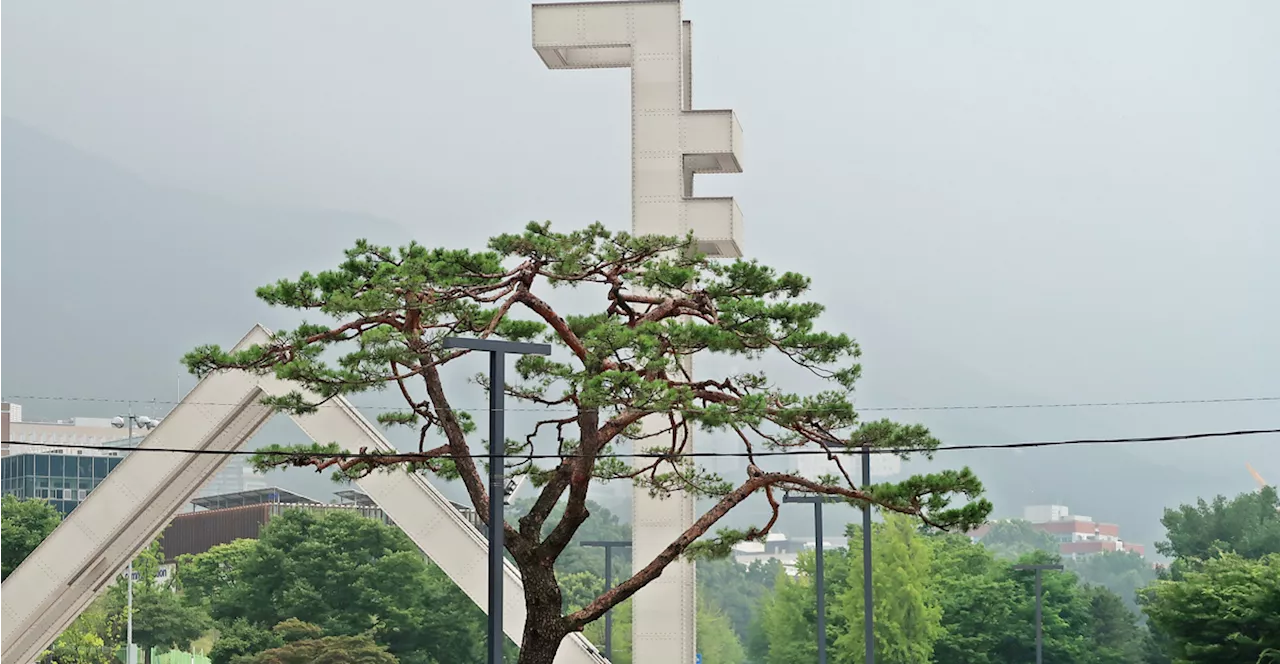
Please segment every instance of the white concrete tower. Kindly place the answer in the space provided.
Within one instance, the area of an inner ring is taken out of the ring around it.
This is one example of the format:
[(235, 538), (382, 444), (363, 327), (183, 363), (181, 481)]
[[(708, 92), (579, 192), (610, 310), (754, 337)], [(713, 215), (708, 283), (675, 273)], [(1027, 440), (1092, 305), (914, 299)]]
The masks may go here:
[[(634, 0), (626, 2), (599, 2), (538, 4), (533, 7), (533, 46), (550, 69), (631, 68), (632, 91), (632, 233), (682, 235), (692, 230), (701, 250), (712, 257), (741, 257), (743, 227), (740, 211), (732, 198), (694, 198), (692, 177), (697, 173), (741, 173), (742, 131), (732, 110), (691, 110), (690, 23), (682, 21), (680, 0)], [(695, 660), (696, 632), (696, 582), (693, 566), (680, 560), (669, 567), (662, 575), (633, 598), (633, 662), (690, 663)], [(644, 488), (633, 493), (633, 559), (637, 566), (644, 565), (693, 524), (695, 504), (691, 495), (680, 493), (665, 500), (652, 499)], [(646, 430), (655, 431), (664, 427), (657, 417), (645, 422)]]

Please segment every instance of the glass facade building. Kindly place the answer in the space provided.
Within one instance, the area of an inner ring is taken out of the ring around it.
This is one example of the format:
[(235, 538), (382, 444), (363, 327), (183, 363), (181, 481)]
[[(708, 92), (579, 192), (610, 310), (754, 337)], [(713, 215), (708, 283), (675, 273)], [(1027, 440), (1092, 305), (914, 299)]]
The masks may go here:
[(63, 516), (68, 514), (85, 499), (122, 460), (119, 456), (74, 455), (70, 454), (28, 454), (11, 455), (0, 459), (0, 493), (25, 499), (36, 498), (48, 500)]

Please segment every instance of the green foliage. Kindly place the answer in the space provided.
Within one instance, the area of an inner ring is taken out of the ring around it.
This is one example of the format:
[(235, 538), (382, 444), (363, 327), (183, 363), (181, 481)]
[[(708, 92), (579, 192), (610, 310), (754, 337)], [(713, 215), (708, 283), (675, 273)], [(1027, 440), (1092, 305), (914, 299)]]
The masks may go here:
[(941, 633), (934, 645), (934, 661), (938, 664), (1003, 664), (1010, 661), (1033, 661), (1011, 659), (1013, 648), (1021, 652), (1030, 623), (1025, 622), (1025, 609), (1027, 602), (1018, 583), (1013, 579), (1008, 566), (998, 561), (987, 548), (972, 544), (964, 535), (944, 535), (930, 538), (935, 548), (931, 583), (937, 592), (942, 610)]
[(1220, 494), (1210, 502), (1200, 499), (1196, 505), (1182, 505), (1175, 509), (1166, 509), (1162, 521), (1167, 530), (1168, 541), (1156, 543), (1157, 550), (1163, 555), (1183, 559), (1207, 559), (1215, 556), (1220, 552), (1234, 552), (1246, 558), (1259, 558), (1270, 553), (1280, 552), (1280, 498), (1275, 487), (1268, 486), (1257, 492), (1243, 493), (1230, 500)]
[(113, 652), (118, 641), (113, 638), (113, 626), (103, 598), (98, 598), (54, 641), (50, 648), (42, 653), (39, 661), (43, 664), (114, 664)]
[(1034, 527), (1030, 522), (1018, 519), (993, 522), (987, 534), (983, 536), (981, 542), (999, 558), (1013, 560), (1036, 551), (1055, 554), (1059, 551), (1058, 543), (1051, 535)]
[[(1011, 562), (998, 559), (987, 549), (960, 535), (921, 533), (907, 520), (891, 518), (873, 529), (873, 591), (878, 662), (933, 662), (937, 664), (994, 664), (1034, 661), (1034, 575), (1014, 570)], [(1044, 575), (1044, 615), (1045, 661), (1063, 664), (1139, 664), (1144, 661), (1147, 634), (1118, 596), (1104, 588), (1080, 586), (1072, 573), (1051, 572)], [(812, 583), (813, 557), (801, 555), (796, 578), (780, 577), (773, 593), (765, 598), (758, 623), (760, 636), (748, 642), (753, 659), (766, 664), (808, 664), (816, 658), (815, 594)], [(861, 552), (841, 549), (826, 553), (829, 654), (833, 662), (860, 662), (863, 651)], [(1018, 562), (1039, 563), (1057, 559), (1036, 551)]]
[[(613, 657), (610, 664), (632, 664), (632, 604), (629, 600), (619, 604), (613, 608)], [(606, 621), (599, 620), (587, 625), (583, 631), (583, 635), (603, 653), (604, 641), (604, 632)]]
[(743, 664), (746, 660), (745, 650), (727, 615), (710, 601), (700, 598), (697, 609), (697, 651), (701, 654), (703, 662), (707, 664)]
[(1084, 598), (1088, 602), (1090, 635), (1086, 642), (1094, 644), (1091, 654), (1092, 660), (1098, 664), (1124, 664), (1143, 661), (1146, 632), (1139, 626), (1137, 617), (1129, 608), (1119, 595), (1101, 586), (1088, 586), (1083, 589)]
[(261, 652), (251, 657), (241, 657), (234, 660), (234, 664), (397, 664), (399, 660), (369, 636), (359, 635), (355, 636), (334, 636), (288, 642), (281, 646)]
[(1105, 587), (1120, 597), (1129, 610), (1135, 612), (1139, 611), (1137, 596), (1139, 590), (1151, 584), (1156, 578), (1156, 570), (1143, 557), (1134, 552), (1123, 551), (1119, 552), (1106, 552), (1064, 561), (1067, 569), (1075, 573), (1083, 583)]
[(1143, 594), (1143, 606), (1152, 623), (1170, 638), (1174, 661), (1209, 664), (1266, 661), (1268, 649), (1280, 649), (1280, 553), (1272, 553), (1253, 560), (1236, 553), (1226, 553), (1206, 560), (1185, 572), (1180, 580), (1160, 580)]
[(291, 509), (267, 523), (258, 541), (241, 541), (180, 561), (179, 579), (189, 601), (208, 607), (217, 622), (236, 630), (237, 639), (251, 644), (265, 640), (259, 633), (292, 618), (315, 625), (331, 636), (368, 635), (404, 662), (479, 662), (483, 643), (483, 613), (397, 529), (374, 520), (343, 511), (317, 513)]
[(323, 631), (319, 626), (294, 618), (289, 618), (275, 625), (271, 630), (285, 643), (291, 643), (297, 641), (321, 639), (324, 635)]
[(35, 499), (23, 500), (11, 495), (4, 495), (0, 507), (0, 570), (0, 579), (5, 578), (54, 530), (61, 520), (61, 516), (54, 507), (45, 500)]
[[(523, 405), (548, 408), (548, 417), (505, 445), (512, 475), (527, 475), (543, 494), (506, 537), (508, 553), (525, 572), (562, 556), (586, 514), (589, 482), (628, 481), (662, 497), (676, 490), (718, 500), (717, 516), (766, 486), (824, 493), (914, 516), (937, 528), (969, 528), (984, 522), (992, 506), (981, 497), (982, 485), (969, 469), (947, 470), (868, 488), (832, 475), (814, 480), (784, 473), (762, 475), (744, 466), (743, 476), (728, 479), (698, 467), (687, 453), (693, 427), (742, 441), (753, 449), (846, 451), (867, 445), (882, 453), (931, 455), (940, 443), (922, 426), (859, 419), (850, 397), (860, 371), (860, 347), (847, 334), (825, 331), (817, 324), (826, 307), (806, 299), (810, 279), (749, 261), (717, 262), (698, 252), (693, 238), (614, 234), (599, 224), (571, 232), (554, 232), (547, 223), (531, 223), (520, 233), (495, 236), (484, 251), (429, 248), (413, 243), (395, 250), (359, 240), (336, 269), (279, 281), (256, 291), (264, 303), (319, 314), (332, 324), (305, 323), (259, 346), (229, 352), (213, 345), (196, 348), (183, 359), (193, 374), (240, 369), (298, 383), (299, 391), (263, 400), (276, 410), (305, 415), (332, 398), (394, 387), (404, 398), (404, 408), (379, 417), (382, 425), (417, 428), (420, 442), (415, 456), (375, 453), (352, 460), (330, 443), (269, 448), (253, 458), (258, 469), (295, 465), (333, 471), (336, 479), (349, 481), (380, 469), (432, 473), (462, 480), (480, 512), (488, 503), (473, 441), (474, 423), (450, 401), (441, 376), (447, 365), (470, 351), (443, 348), (443, 339), (461, 335), (548, 342), (557, 348), (551, 357), (521, 357), (503, 391)], [(816, 389), (804, 393), (784, 390), (759, 371), (701, 381), (688, 376), (685, 361), (693, 353), (728, 355), (747, 362), (777, 356), (811, 373)], [(581, 311), (557, 311), (545, 299), (548, 288), (585, 287), (598, 303)], [(315, 593), (343, 579), (314, 580), (295, 596), (271, 597), (276, 606), (304, 615), (308, 607), (326, 606)], [(763, 536), (758, 529), (724, 531), (695, 545), (687, 553), (725, 555), (732, 543)], [(599, 617), (600, 606), (552, 624), (571, 631)], [(334, 620), (354, 629), (341, 614), (359, 611), (354, 606), (309, 618), (329, 631)], [(629, 447), (645, 454), (640, 469), (613, 455)], [(661, 573), (656, 569), (630, 585), (627, 594)], [(550, 466), (533, 463), (534, 453), (555, 456)], [(568, 502), (557, 516), (546, 513), (568, 493)], [(586, 580), (575, 576), (574, 603)], [(556, 644), (548, 642), (524, 646), (549, 651)]]
[[(887, 515), (884, 523), (873, 526), (872, 579), (874, 633), (877, 644), (877, 660), (886, 664), (908, 664), (927, 661), (931, 658), (934, 644), (942, 632), (940, 603), (930, 579), (933, 552), (930, 543), (917, 532), (915, 525), (908, 518)], [(856, 548), (849, 553), (848, 572), (844, 590), (837, 595), (835, 611), (851, 626), (836, 636), (834, 661), (840, 664), (854, 664), (860, 661), (865, 648), (863, 628), (864, 614), (862, 550)], [(851, 541), (861, 540), (860, 529), (850, 526), (848, 533)]]
[(236, 618), (220, 626), (218, 637), (209, 653), (211, 664), (230, 664), (234, 661), (283, 645), (281, 638), (271, 630), (251, 623), (243, 618)]
[[(847, 335), (822, 331), (816, 324), (825, 307), (800, 299), (810, 287), (808, 278), (748, 261), (719, 262), (697, 253), (691, 237), (634, 236), (609, 232), (600, 224), (565, 233), (552, 231), (549, 224), (530, 223), (522, 233), (494, 236), (487, 251), (431, 249), (413, 243), (398, 250), (358, 241), (338, 268), (259, 288), (257, 295), (268, 304), (319, 313), (337, 321), (336, 327), (309, 323), (278, 335), (271, 343), (238, 351), (203, 345), (185, 356), (186, 365), (199, 376), (224, 368), (240, 368), (298, 382), (307, 390), (268, 400), (278, 410), (304, 414), (326, 399), (422, 379), (428, 396), (408, 398), (406, 409), (382, 417), (387, 426), (405, 425), (446, 434), (451, 456), (467, 452), (452, 421), (460, 414), (430, 386), (440, 368), (463, 353), (442, 349), (441, 339), (456, 334), (493, 334), (510, 339), (548, 341), (566, 350), (569, 358), (523, 357), (516, 363), (519, 381), (506, 387), (510, 396), (536, 404), (567, 405), (600, 413), (600, 432), (609, 431), (600, 453), (618, 436), (635, 437), (633, 413), (679, 413), (676, 429), (738, 430), (755, 436), (762, 447), (782, 448), (818, 444), (837, 449), (866, 444), (905, 453), (931, 451), (939, 443), (923, 428), (884, 421), (860, 423), (848, 397), (859, 370), (860, 348)], [(978, 498), (982, 486), (967, 470), (936, 474), (877, 488), (876, 501), (894, 510), (923, 511), (939, 526), (970, 526), (979, 523), (991, 506)], [(682, 376), (681, 358), (701, 351), (755, 358), (776, 352), (832, 386), (811, 394), (783, 392), (760, 373), (696, 382)], [(659, 494), (678, 489), (716, 497), (735, 486), (714, 475), (693, 473), (680, 444), (660, 445), (671, 455), (654, 463), (667, 469), (637, 477)], [(560, 314), (533, 293), (544, 283), (549, 286), (607, 286), (607, 296), (595, 311)], [(272, 450), (297, 454), (256, 457), (258, 466), (317, 465), (314, 456), (333, 455), (337, 449), (321, 445)], [(626, 466), (601, 460), (591, 475), (603, 482), (624, 475)], [(569, 417), (569, 432), (558, 426), (561, 454), (578, 450), (571, 431), (581, 424)], [(459, 470), (447, 457), (414, 467), (453, 475)], [(358, 476), (382, 465), (377, 460), (342, 471), (344, 477)], [(331, 361), (325, 352), (333, 346), (344, 350)], [(952, 508), (954, 495), (974, 501)], [(516, 473), (539, 472), (528, 463)]]
[(763, 599), (772, 591), (774, 581), (782, 570), (781, 563), (774, 559), (766, 561), (755, 561), (747, 566), (732, 560), (701, 561), (697, 563), (698, 596), (705, 599), (712, 606), (724, 612), (740, 641), (746, 644), (757, 630), (753, 629)]
[[(157, 539), (133, 560), (133, 570), (139, 578), (133, 584), (133, 607), (134, 641), (140, 649), (147, 650), (151, 648), (185, 649), (212, 627), (212, 622), (205, 608), (184, 601), (172, 586), (154, 583), (164, 556)], [(107, 592), (109, 612), (119, 616), (127, 616), (128, 597), (128, 580), (122, 574)]]

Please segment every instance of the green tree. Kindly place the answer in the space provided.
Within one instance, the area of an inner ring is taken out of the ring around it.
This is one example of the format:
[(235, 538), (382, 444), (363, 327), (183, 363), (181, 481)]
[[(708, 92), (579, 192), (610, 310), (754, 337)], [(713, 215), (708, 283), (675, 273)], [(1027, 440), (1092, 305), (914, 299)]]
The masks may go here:
[[(962, 535), (930, 536), (934, 551), (932, 578), (942, 609), (942, 634), (933, 647), (935, 664), (992, 664), (1034, 660), (1034, 573), (1014, 571), (1012, 561), (998, 560), (988, 548), (972, 544)], [(1137, 625), (1137, 616), (1126, 608), (1121, 598), (1102, 586), (1082, 586), (1075, 575), (1068, 572), (1050, 572), (1043, 575), (1045, 662), (1081, 664), (1140, 664), (1149, 635)], [(1016, 562), (1045, 563), (1057, 561), (1057, 557), (1043, 552), (1033, 552)]]
[[(632, 604), (629, 600), (616, 605), (613, 611), (613, 657), (610, 664), (632, 664), (631, 648), (632, 638)], [(583, 635), (603, 653), (604, 635), (606, 621), (601, 620), (588, 624), (583, 630)]]
[(696, 648), (704, 664), (741, 664), (746, 661), (746, 653), (727, 615), (710, 600), (699, 598), (697, 609), (697, 635)]
[(209, 653), (211, 664), (228, 664), (244, 656), (250, 656), (283, 645), (283, 640), (272, 630), (253, 624), (242, 618), (238, 618), (221, 627), (217, 638)]
[(781, 563), (775, 559), (764, 561), (754, 561), (749, 565), (744, 565), (731, 559), (717, 560), (702, 560), (697, 563), (698, 594), (724, 612), (740, 641), (746, 643), (755, 632), (753, 628), (763, 599), (772, 591), (774, 582), (782, 568)]
[[(758, 624), (760, 633), (764, 636), (763, 643), (754, 643), (752, 657), (767, 664), (809, 664), (817, 658), (816, 635), (816, 596), (812, 577), (806, 561), (802, 559), (796, 566), (803, 572), (794, 578), (788, 577), (785, 572), (780, 572), (774, 584), (774, 592), (766, 598), (760, 610)], [(828, 569), (834, 561), (844, 556), (824, 556)]]
[(981, 542), (999, 558), (1012, 560), (1037, 551), (1053, 554), (1057, 554), (1059, 550), (1058, 543), (1050, 534), (1035, 528), (1029, 521), (1014, 519), (993, 522), (987, 534), (982, 537)]
[[(849, 397), (859, 373), (859, 348), (849, 336), (822, 331), (816, 326), (824, 306), (802, 300), (810, 280), (747, 261), (717, 262), (699, 253), (694, 239), (609, 233), (601, 224), (563, 234), (535, 222), (520, 233), (491, 238), (488, 251), (430, 249), (414, 244), (396, 250), (358, 241), (337, 269), (261, 287), (256, 294), (267, 303), (330, 317), (332, 325), (305, 324), (264, 344), (232, 353), (207, 345), (186, 355), (187, 366), (199, 376), (222, 369), (244, 369), (298, 382), (308, 391), (265, 400), (277, 410), (311, 413), (322, 399), (392, 387), (405, 396), (405, 410), (379, 414), (383, 425), (405, 425), (419, 432), (419, 449), (413, 454), (377, 454), (344, 460), (332, 443), (274, 448), (254, 460), (261, 469), (286, 465), (334, 469), (345, 479), (382, 469), (409, 469), (461, 480), (478, 514), (487, 515), (489, 497), (478, 465), (474, 422), (446, 393), (443, 370), (468, 351), (443, 348), (444, 337), (462, 335), (548, 341), (560, 348), (556, 357), (522, 356), (505, 391), (515, 400), (548, 408), (548, 417), (506, 445), (510, 457), (527, 459), (511, 472), (527, 475), (540, 492), (530, 509), (506, 527), (505, 545), (523, 577), (527, 615), (520, 653), (522, 664), (550, 664), (564, 636), (582, 628), (659, 576), (681, 554), (726, 552), (733, 542), (760, 537), (769, 529), (725, 530), (694, 546), (731, 509), (756, 492), (780, 488), (821, 493), (916, 516), (933, 526), (971, 528), (984, 521), (991, 508), (969, 469), (919, 476), (900, 483), (861, 488), (837, 477), (810, 478), (762, 471), (752, 462), (738, 478), (724, 478), (697, 468), (687, 450), (692, 427), (733, 433), (753, 449), (807, 447), (832, 453), (865, 445), (929, 454), (939, 443), (924, 427), (859, 421)], [(661, 496), (677, 489), (712, 498), (712, 505), (685, 533), (585, 607), (566, 615), (554, 564), (590, 515), (587, 499), (592, 482), (635, 481)], [(782, 390), (760, 372), (696, 381), (686, 372), (686, 357), (699, 352), (754, 359), (770, 353), (795, 363), (828, 383), (826, 390), (803, 395)], [(543, 296), (555, 286), (580, 287), (601, 298), (597, 307), (572, 312), (557, 310)], [(633, 440), (636, 450), (655, 454), (638, 468), (613, 455)], [(532, 463), (535, 448), (558, 457), (551, 467)], [(563, 516), (551, 522), (552, 509), (567, 495)], [(645, 418), (664, 425), (645, 431), (640, 424)]]
[(1273, 553), (1280, 553), (1280, 500), (1275, 487), (1268, 486), (1257, 492), (1243, 493), (1230, 500), (1220, 494), (1210, 502), (1201, 499), (1194, 505), (1182, 505), (1175, 509), (1166, 509), (1161, 522), (1166, 527), (1168, 540), (1156, 544), (1157, 551), (1164, 555), (1181, 559), (1208, 559), (1223, 551), (1235, 552), (1244, 557), (1254, 559)]
[(399, 660), (371, 637), (364, 635), (355, 636), (334, 636), (290, 642), (249, 657), (238, 657), (233, 664), (396, 664)]
[(1219, 664), (1267, 661), (1268, 649), (1280, 649), (1280, 554), (1269, 554), (1253, 560), (1235, 553), (1225, 553), (1187, 568), (1179, 580), (1159, 580), (1142, 594), (1142, 604), (1150, 620), (1169, 640), (1174, 661), (1201, 664)]
[(106, 607), (105, 598), (98, 598), (70, 625), (40, 657), (41, 664), (114, 664), (114, 651), (117, 644), (112, 637), (112, 623)]
[(1089, 606), (1089, 642), (1094, 644), (1089, 661), (1093, 664), (1139, 664), (1144, 658), (1146, 631), (1139, 626), (1137, 617), (1118, 594), (1102, 586), (1086, 586), (1082, 591)]
[[(370, 635), (403, 662), (478, 662), (482, 657), (484, 614), (398, 529), (347, 511), (314, 512), (290, 509), (267, 523), (257, 541), (236, 542), (180, 561), (179, 579), (190, 601), (205, 604), (220, 623), (228, 626), (241, 617), (250, 626), (263, 631), (292, 617), (316, 625), (332, 636)], [(246, 629), (237, 639), (255, 643), (262, 638)], [(250, 654), (237, 647), (235, 654)]]
[[(930, 578), (933, 548), (910, 519), (889, 514), (883, 523), (872, 525), (872, 580), (874, 631), (877, 661), (887, 664), (914, 664), (931, 660), (935, 641), (941, 636), (941, 606)], [(858, 547), (849, 553), (848, 579), (837, 599), (838, 612), (849, 624), (834, 640), (835, 650), (833, 661), (850, 664), (860, 663), (866, 646), (863, 628), (864, 611), (862, 550)], [(847, 530), (851, 542), (861, 540), (861, 528), (851, 525)]]
[(1133, 552), (1106, 552), (1064, 561), (1066, 568), (1076, 574), (1083, 583), (1105, 587), (1120, 597), (1130, 612), (1138, 612), (1137, 595), (1138, 591), (1152, 583), (1157, 576), (1154, 568), (1141, 556)]
[(1009, 651), (1014, 645), (1025, 641), (1026, 623), (1022, 623), (1022, 590), (1012, 578), (1008, 565), (997, 561), (989, 549), (972, 543), (963, 535), (949, 534), (930, 537), (934, 550), (931, 578), (942, 609), (941, 632), (934, 646), (933, 661), (939, 664), (1001, 664), (1012, 661)]
[(225, 618), (236, 615), (249, 599), (245, 594), (251, 589), (251, 584), (244, 582), (242, 576), (246, 563), (255, 553), (259, 545), (255, 539), (242, 539), (215, 546), (197, 556), (185, 555), (178, 558), (176, 581), (189, 602), (204, 605), (215, 618)]
[(54, 530), (61, 520), (61, 516), (54, 507), (45, 500), (37, 499), (23, 500), (11, 495), (4, 495), (0, 502), (0, 566), (0, 579), (5, 578)]
[[(133, 570), (138, 579), (133, 583), (133, 639), (149, 663), (151, 648), (186, 648), (212, 627), (212, 621), (204, 608), (182, 600), (172, 586), (155, 582), (164, 556), (158, 539), (133, 560)], [(123, 620), (128, 614), (128, 579), (122, 574), (108, 592), (108, 611)]]

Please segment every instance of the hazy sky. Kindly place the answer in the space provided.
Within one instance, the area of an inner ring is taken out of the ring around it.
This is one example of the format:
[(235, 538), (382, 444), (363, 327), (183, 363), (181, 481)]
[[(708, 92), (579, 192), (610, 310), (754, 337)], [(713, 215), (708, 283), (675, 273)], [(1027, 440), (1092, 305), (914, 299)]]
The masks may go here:
[[(701, 179), (698, 192), (737, 195), (746, 220), (749, 255), (813, 275), (832, 325), (856, 333), (866, 350), (866, 402), (902, 404), (1131, 400), (1280, 395), (1280, 3), (1268, 1), (994, 2), (780, 2), (692, 0), (694, 107), (735, 109), (747, 137), (745, 174)], [(530, 6), (523, 2), (232, 2), (206, 3), (10, 0), (3, 14), (3, 113), (165, 184), (252, 201), (373, 214), (396, 221), (424, 243), (474, 243), (534, 218), (577, 226), (597, 219), (621, 229), (629, 225), (629, 88), (626, 70), (547, 71), (530, 46)], [(1280, 425), (1280, 404), (991, 415), (994, 425), (1018, 438), (1160, 433)], [(1251, 487), (1243, 461), (1280, 478), (1280, 454), (1240, 460), (1240, 491)], [(1190, 464), (1235, 453), (1187, 446), (1167, 453)]]

